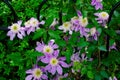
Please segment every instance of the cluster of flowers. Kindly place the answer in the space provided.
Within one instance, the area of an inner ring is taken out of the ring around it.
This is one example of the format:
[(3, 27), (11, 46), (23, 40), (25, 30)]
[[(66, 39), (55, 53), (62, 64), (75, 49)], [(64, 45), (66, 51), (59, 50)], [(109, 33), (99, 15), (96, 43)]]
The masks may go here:
[[(37, 42), (37, 46), (36, 49), (35, 47), (36, 51), (41, 52), (45, 55), (38, 57), (37, 62), (41, 61), (43, 63), (47, 65), (43, 68), (37, 67), (39, 66), (35, 67), (34, 68), (34, 69), (27, 70), (26, 73), (29, 74), (26, 78), (26, 80), (32, 80), (30, 79), (34, 78), (34, 80), (39, 80), (43, 79), (48, 80), (47, 78), (49, 78), (45, 75), (48, 73), (51, 73), (53, 75), (57, 74), (55, 75), (57, 76), (59, 75), (60, 77), (63, 73), (62, 67), (63, 68), (69, 68), (69, 65), (66, 63), (65, 62), (66, 58), (64, 57), (59, 57), (59, 54), (58, 45), (54, 43), (54, 40), (49, 40), (51, 41), (47, 44), (49, 45), (47, 45), (42, 42), (40, 43), (41, 42)], [(57, 77), (55, 77), (55, 78), (59, 78)], [(56, 80), (58, 79), (53, 79)]]
[[(90, 35), (91, 37), (92, 35), (93, 39), (97, 40), (97, 36), (99, 36), (99, 34), (96, 28), (97, 27), (90, 28), (92, 29), (86, 28), (88, 24), (88, 20), (86, 16), (84, 19), (80, 11), (77, 11), (77, 15), (79, 15), (72, 18), (71, 19), (70, 21), (62, 23), (64, 24), (59, 27), (60, 30), (63, 30), (63, 32), (65, 32), (69, 31), (69, 34), (72, 34), (74, 30), (75, 32), (79, 31), (82, 38), (84, 35), (87, 39)], [(106, 12), (103, 11), (101, 12), (93, 14), (98, 17), (96, 18), (95, 18), (98, 22), (102, 26), (106, 27), (107, 26), (106, 22), (107, 23), (109, 16), (110, 15)], [(103, 9), (103, 6), (101, 2), (103, 1), (101, 0), (92, 0), (91, 5), (95, 6), (96, 10), (101, 9)]]
[(43, 21), (39, 22), (36, 18), (31, 18), (31, 19), (24, 23), (24, 25), (25, 27), (20, 26), (22, 25), (22, 21), (17, 21), (19, 22), (15, 23), (8, 27), (9, 31), (8, 30), (7, 36), (9, 36), (11, 41), (12, 40), (15, 38), (16, 35), (19, 39), (23, 39), (23, 37), (27, 34), (25, 33), (26, 31), (28, 36), (31, 32), (33, 32), (38, 29), (39, 29), (39, 25), (41, 24), (42, 25), (46, 22)]

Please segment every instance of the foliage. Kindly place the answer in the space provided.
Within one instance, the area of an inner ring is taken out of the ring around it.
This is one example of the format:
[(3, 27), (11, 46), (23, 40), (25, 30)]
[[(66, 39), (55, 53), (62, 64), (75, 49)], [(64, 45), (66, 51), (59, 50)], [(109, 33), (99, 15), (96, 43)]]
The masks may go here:
[[(116, 76), (119, 80), (120, 78), (120, 68), (119, 70), (120, 62), (120, 35), (116, 33), (116, 30), (119, 30), (120, 24), (119, 25), (120, 19), (119, 21), (120, 15), (120, 9), (115, 10), (114, 14), (111, 21), (109, 25), (108, 24), (106, 25), (110, 28), (105, 28), (98, 23), (95, 19), (96, 18), (94, 14), (94, 13), (104, 11), (110, 13), (110, 11), (112, 7), (118, 0), (103, 0), (102, 3), (104, 6), (103, 10), (95, 10), (95, 9), (91, 4), (91, 0), (47, 0), (47, 1), (43, 6), (40, 12), (40, 21), (44, 20), (45, 24), (44, 25), (40, 25), (40, 29), (37, 30), (29, 35), (27, 35), (22, 39), (15, 38), (12, 42), (7, 35), (6, 37), (7, 31), (0, 31), (0, 80), (19, 80), (17, 79), (24, 80), (26, 76), (26, 75), (25, 71), (32, 68), (37, 64), (41, 66), (45, 66), (46, 65), (41, 62), (37, 63), (37, 61), (36, 61), (38, 57), (43, 56), (43, 53), (35, 50), (36, 44), (37, 41), (42, 42), (42, 41), (46, 44), (52, 39), (54, 39), (56, 44), (59, 46), (60, 53), (59, 56), (65, 56), (66, 58), (66, 63), (69, 64), (73, 63), (72, 67), (67, 68), (63, 68), (63, 72), (68, 74), (67, 79), (74, 80), (103, 80), (108, 79), (111, 75), (112, 77)], [(54, 26), (55, 30), (50, 27), (50, 26), (54, 19), (55, 17), (59, 22), (59, 12), (62, 11), (62, 19), (63, 23), (67, 21), (70, 21), (72, 17), (77, 16), (77, 10), (81, 11), (83, 17), (87, 17), (88, 19), (88, 23), (87, 28), (91, 28), (96, 27), (96, 28), (99, 34), (98, 39), (99, 40), (86, 41), (88, 40), (84, 37), (79, 37), (81, 36), (80, 32), (75, 32), (74, 30), (71, 36), (68, 32), (64, 33), (62, 32), (64, 31), (57, 29), (62, 25), (58, 24)], [(43, 1), (41, 0), (10, 0), (10, 2), (17, 14), (19, 19), (23, 21), (22, 26), (24, 26), (23, 22), (24, 23), (32, 17), (36, 17), (38, 10), (38, 5)], [(10, 26), (13, 22), (13, 17), (9, 8), (1, 0), (0, 3), (0, 26)], [(88, 60), (80, 61), (71, 61), (71, 56), (75, 53), (79, 53), (79, 55), (86, 54), (87, 59), (89, 58), (93, 58), (92, 62)], [(107, 33), (110, 37), (110, 46), (112, 46), (115, 42), (117, 50), (112, 49), (108, 52), (110, 52), (108, 56), (106, 56), (107, 52), (106, 45), (106, 35)], [(55, 76), (53, 76), (49, 73), (48, 72), (47, 76), (52, 79)], [(67, 36), (67, 40), (65, 39)]]

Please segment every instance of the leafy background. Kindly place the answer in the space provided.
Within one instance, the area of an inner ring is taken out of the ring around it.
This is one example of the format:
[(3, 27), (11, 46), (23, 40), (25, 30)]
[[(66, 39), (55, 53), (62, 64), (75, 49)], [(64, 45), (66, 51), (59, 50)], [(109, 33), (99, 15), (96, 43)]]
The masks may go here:
[[(117, 76), (118, 79), (120, 79), (120, 67), (119, 69), (120, 63), (120, 51), (119, 53), (120, 45), (120, 35), (116, 34), (115, 30), (119, 30), (120, 28), (120, 8), (117, 9), (114, 13), (114, 15), (110, 24), (110, 30), (103, 29), (95, 20), (95, 16), (93, 14), (96, 12), (100, 12), (101, 10), (96, 11), (92, 5), (91, 7), (91, 0), (48, 0), (46, 4), (43, 7), (40, 13), (41, 19), (45, 20), (45, 25), (34, 33), (30, 34), (30, 36), (26, 36), (23, 40), (20, 40), (16, 38), (14, 41), (10, 41), (8, 37), (6, 35), (7, 31), (0, 31), (0, 80), (24, 80), (26, 76), (25, 71), (33, 66), (36, 62), (36, 57), (42, 55), (42, 53), (40, 53), (34, 50), (36, 46), (36, 41), (40, 41), (41, 37), (46, 44), (50, 39), (55, 39), (56, 43), (60, 46), (60, 49), (62, 50), (63, 47), (66, 47), (66, 51), (62, 51), (61, 52), (61, 55), (65, 55), (67, 59), (67, 63), (70, 63), (70, 58), (73, 52), (73, 47), (77, 46), (82, 47), (81, 53), (85, 51), (85, 47), (88, 46), (88, 50), (89, 54), (86, 55), (89, 57), (93, 57), (94, 59), (91, 63), (87, 62), (81, 63), (74, 63), (74, 67), (75, 69), (79, 69), (81, 70), (81, 74), (79, 74), (84, 76), (80, 79), (89, 80), (106, 80), (111, 74)], [(57, 29), (58, 25), (56, 27), (57, 30), (53, 30), (49, 29), (49, 27), (55, 17), (59, 20), (59, 16), (58, 14), (61, 9), (63, 13), (63, 22), (68, 21), (73, 17), (77, 15), (75, 10), (80, 10), (83, 14), (83, 16), (87, 16), (89, 21), (89, 23), (88, 27), (92, 28), (90, 27), (96, 26), (101, 34), (98, 41), (90, 42), (85, 41), (82, 37), (78, 42), (77, 38), (79, 35), (79, 33), (73, 33), (70, 40), (66, 43), (63, 39), (63, 36), (66, 35), (66, 36), (69, 34), (64, 34), (62, 32)], [(24, 22), (31, 18), (32, 17), (36, 17), (38, 8), (38, 5), (43, 1), (41, 0), (9, 0), (11, 4), (15, 10), (18, 16), (19, 20), (21, 20)], [(7, 26), (11, 25), (12, 22), (13, 24), (13, 17), (11, 12), (7, 5), (1, 1), (0, 2), (0, 26)], [(111, 36), (110, 42), (112, 45), (115, 41), (117, 44), (118, 51), (113, 51), (115, 50), (110, 51), (110, 53), (108, 57), (101, 56), (102, 58), (100, 64), (102, 65), (99, 67), (98, 59), (99, 51), (102, 51), (102, 55), (106, 53), (105, 42), (104, 36), (105, 38), (105, 32), (109, 33), (110, 37)], [(115, 3), (119, 1), (120, 0), (103, 0), (104, 9), (102, 10), (109, 13), (112, 7)], [(71, 77), (71, 79), (74, 79), (75, 75), (74, 77)]]

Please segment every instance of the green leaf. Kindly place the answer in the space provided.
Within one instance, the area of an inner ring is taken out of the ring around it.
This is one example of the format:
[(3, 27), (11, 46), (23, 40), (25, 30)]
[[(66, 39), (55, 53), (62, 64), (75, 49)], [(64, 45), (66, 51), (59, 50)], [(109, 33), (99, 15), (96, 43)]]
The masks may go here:
[(102, 80), (101, 76), (99, 75), (95, 75), (95, 80)]
[(35, 40), (41, 37), (45, 32), (45, 30), (44, 29), (40, 29), (38, 30), (34, 33), (33, 40)]
[(102, 45), (104, 46), (99, 46), (98, 49), (102, 51), (107, 51), (106, 48), (106, 46)]
[(99, 33), (100, 35), (102, 33), (102, 29), (100, 28), (97, 29), (97, 30)]
[(104, 71), (100, 71), (100, 73), (104, 78), (108, 78), (109, 77), (106, 71), (102, 70)]
[(81, 74), (83, 75), (87, 73), (87, 68), (85, 67), (84, 66), (81, 70)]
[(82, 38), (81, 38), (79, 42), (78, 41), (77, 46), (81, 47), (85, 47), (89, 45), (89, 43)]
[(93, 79), (94, 77), (94, 75), (92, 71), (87, 71), (87, 74), (88, 78)]
[(51, 37), (56, 39), (60, 39), (59, 33), (57, 31), (49, 30), (48, 33)]
[(58, 46), (62, 46), (62, 47), (66, 46), (66, 42), (63, 40), (57, 39), (59, 40), (55, 40), (55, 42), (56, 42)]

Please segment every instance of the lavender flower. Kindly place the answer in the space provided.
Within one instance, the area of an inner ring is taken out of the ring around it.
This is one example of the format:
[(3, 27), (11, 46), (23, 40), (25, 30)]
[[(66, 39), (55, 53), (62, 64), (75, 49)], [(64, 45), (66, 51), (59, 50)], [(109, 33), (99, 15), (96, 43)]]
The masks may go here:
[(22, 21), (17, 21), (19, 22), (15, 23), (8, 27), (8, 29), (10, 29), (7, 34), (7, 36), (10, 36), (10, 40), (13, 40), (15, 38), (16, 34), (19, 39), (23, 39), (23, 36), (25, 36), (25, 28), (23, 27), (21, 27)]
[(91, 4), (93, 7), (94, 5), (96, 10), (101, 9), (102, 11), (103, 7), (103, 6), (101, 2), (103, 1), (101, 0), (92, 0)]
[(44, 80), (42, 79), (47, 80), (49, 80), (46, 78), (48, 78), (46, 74), (44, 74), (45, 70), (43, 68), (35, 67), (35, 68), (27, 70), (26, 73), (29, 74), (25, 79), (26, 80)]
[(99, 34), (95, 27), (94, 27), (90, 29), (90, 35), (94, 38), (92, 39), (97, 40), (99, 35)]
[(81, 53), (81, 59), (80, 60), (81, 62), (86, 61), (92, 61), (94, 59), (92, 58), (88, 58), (84, 52), (82, 55)]
[(61, 80), (67, 77), (68, 75), (68, 73), (67, 73), (63, 75), (61, 75), (57, 74), (53, 79), (50, 80)]
[(54, 40), (49, 40), (51, 41), (47, 44), (49, 45), (46, 45), (42, 42), (43, 43), (37, 42), (37, 46), (36, 49), (35, 47), (36, 51), (44, 53), (46, 55), (52, 55), (54, 52), (54, 50), (55, 52), (58, 47), (58, 45), (56, 44), (54, 44)]
[(117, 50), (116, 45), (116, 43), (113, 44), (113, 45), (109, 47), (109, 51), (110, 50), (112, 49)]
[(105, 27), (109, 17), (109, 14), (106, 12), (101, 12), (99, 13), (95, 13), (94, 15), (99, 17), (95, 19), (99, 22), (98, 23)]
[(39, 29), (39, 25), (42, 24), (42, 25), (46, 22), (43, 21), (39, 22), (36, 18), (32, 18), (26, 22), (25, 22), (24, 26), (25, 25), (28, 36), (31, 32), (33, 32), (38, 29)]
[(76, 53), (71, 56), (71, 61), (74, 61), (72, 62), (76, 61), (80, 61), (80, 59), (79, 55), (80, 57), (79, 53)]
[(113, 77), (109, 77), (109, 80), (118, 80), (115, 76)]
[[(62, 75), (63, 72), (62, 67), (67, 68), (69, 67), (68, 64), (67, 65), (64, 61), (66, 60), (65, 57), (62, 57), (58, 58), (59, 52), (57, 51), (53, 53), (54, 54), (48, 57), (49, 56), (43, 56), (45, 57), (41, 59), (42, 62), (48, 64), (45, 68), (48, 72), (52, 73), (53, 76), (56, 72), (57, 70), (58, 74)], [(53, 57), (53, 55), (54, 55), (54, 56)]]
[(72, 34), (71, 26), (72, 26), (70, 22), (64, 22), (66, 23), (63, 23), (63, 25), (59, 26), (58, 30), (59, 29), (64, 31), (62, 32), (66, 32), (69, 31), (69, 34)]
[(50, 26), (51, 29), (55, 30), (55, 25), (59, 24), (58, 23), (57, 19), (55, 17), (54, 19)]

